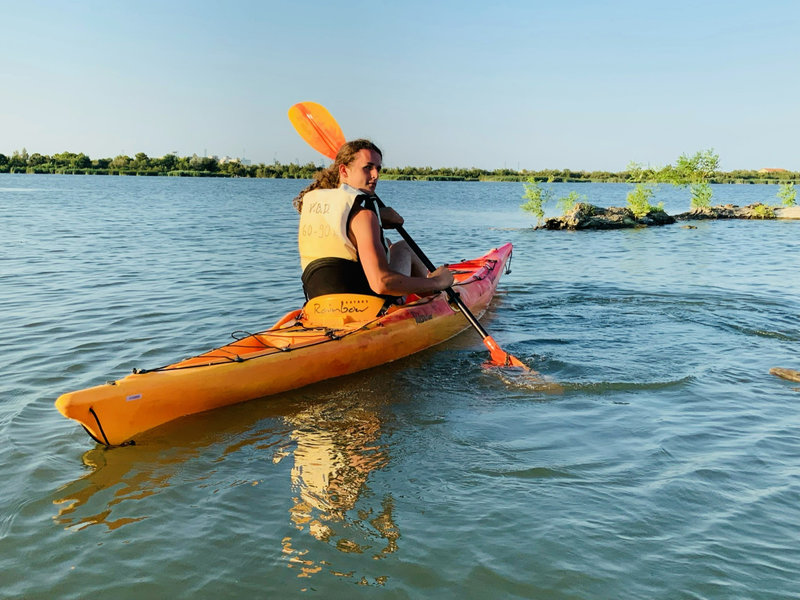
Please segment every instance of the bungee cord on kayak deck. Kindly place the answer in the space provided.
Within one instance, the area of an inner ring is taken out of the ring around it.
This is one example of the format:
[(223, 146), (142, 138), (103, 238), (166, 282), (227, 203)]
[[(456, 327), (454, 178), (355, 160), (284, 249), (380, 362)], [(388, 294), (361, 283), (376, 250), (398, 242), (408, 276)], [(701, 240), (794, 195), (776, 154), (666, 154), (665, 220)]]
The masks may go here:
[[(285, 323), (277, 327), (257, 333), (252, 333), (245, 330), (236, 330), (230, 334), (236, 341), (231, 344), (185, 359), (181, 362), (149, 369), (132, 369), (133, 374), (142, 374), (155, 372), (172, 371), (232, 363), (240, 363), (282, 352), (289, 352), (339, 340), (365, 329), (384, 316), (386, 312), (382, 311), (374, 318), (360, 323), (358, 327), (338, 328), (323, 326), (308, 326), (298, 317), (289, 326)], [(434, 294), (397, 307), (422, 306), (431, 303), (439, 294)], [(454, 284), (454, 287), (483, 280), (486, 275), (474, 275)], [(295, 340), (281, 346), (265, 341), (265, 336)], [(485, 262), (489, 272), (493, 271), (496, 261), (490, 260)], [(305, 341), (297, 341), (296, 338), (305, 335), (313, 339)], [(454, 273), (471, 273), (468, 269)], [(197, 361), (190, 364), (183, 364), (189, 361)], [(236, 334), (244, 334), (239, 338)]]
[[(466, 261), (458, 264), (462, 268), (458, 270), (450, 269), (454, 276), (470, 273), (473, 274), (469, 277), (461, 280), (455, 281), (452, 287), (455, 288), (469, 283), (483, 280), (486, 276), (486, 272), (491, 272), (495, 269), (496, 260), (487, 260), (480, 264), (486, 267), (485, 271), (475, 271), (471, 269), (479, 264), (475, 261)], [(510, 274), (510, 264), (507, 264), (503, 274)], [(511, 257), (511, 253), (507, 262), (510, 263)]]
[[(186, 359), (181, 362), (196, 361), (196, 363), (186, 364), (179, 363), (150, 369), (133, 369), (133, 374), (142, 374), (163, 371), (172, 371), (226, 364), (234, 362), (239, 363), (260, 358), (282, 352), (289, 352), (339, 340), (364, 329), (380, 318), (376, 318), (349, 329), (340, 329), (320, 326), (308, 327), (298, 321), (286, 331), (274, 330), (267, 330), (240, 338), (235, 337), (235, 333), (247, 333), (239, 329), (231, 334), (237, 341), (228, 346), (215, 349), (209, 352)], [(276, 337), (294, 338), (301, 334), (311, 334), (316, 340), (292, 343), (283, 346), (265, 343), (261, 337), (267, 334)], [(236, 342), (245, 342), (249, 340), (259, 341), (259, 345), (240, 345)], [(248, 351), (243, 353), (235, 352), (227, 348), (234, 348)]]

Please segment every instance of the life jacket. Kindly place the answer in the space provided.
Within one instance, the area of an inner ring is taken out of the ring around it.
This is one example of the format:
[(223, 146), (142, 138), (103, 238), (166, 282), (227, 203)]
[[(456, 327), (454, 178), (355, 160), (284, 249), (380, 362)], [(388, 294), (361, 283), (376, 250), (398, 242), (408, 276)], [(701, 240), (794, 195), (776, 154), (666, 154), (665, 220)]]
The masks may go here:
[[(308, 299), (318, 296), (335, 293), (348, 293), (376, 295), (371, 289), (358, 257), (357, 249), (348, 236), (348, 224), (354, 209), (362, 207), (375, 212), (380, 226), (380, 216), (372, 196), (344, 184), (336, 189), (320, 189), (309, 192), (304, 196), (299, 225), (298, 242), (301, 261), (303, 286)], [(381, 241), (388, 254), (388, 249), (381, 229)]]

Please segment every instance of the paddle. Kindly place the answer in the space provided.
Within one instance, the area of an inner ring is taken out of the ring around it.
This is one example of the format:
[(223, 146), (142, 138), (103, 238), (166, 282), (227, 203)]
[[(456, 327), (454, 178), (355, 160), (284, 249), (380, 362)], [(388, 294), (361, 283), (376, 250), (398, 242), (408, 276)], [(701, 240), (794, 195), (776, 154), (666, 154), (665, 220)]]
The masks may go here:
[[(339, 149), (345, 142), (345, 137), (340, 127), (328, 110), (319, 104), (311, 102), (297, 103), (289, 109), (289, 118), (296, 130), (311, 147), (328, 157), (334, 159)], [(484, 344), (490, 352), (491, 359), (488, 363), (494, 366), (518, 367), (530, 372), (530, 368), (512, 355), (501, 349), (497, 343), (486, 331), (453, 289), (449, 287), (445, 291), (450, 301), (456, 305), (468, 321), (481, 336)], [(419, 258), (430, 272), (434, 271), (435, 267), (403, 227), (398, 225), (397, 231)], [(378, 198), (379, 207), (385, 206)]]
[(326, 108), (315, 102), (303, 102), (296, 104), (289, 109), (288, 114), (289, 119), (296, 130), (305, 141), (313, 148), (322, 154), (334, 160), (339, 150), (346, 140), (343, 133), (338, 124)]

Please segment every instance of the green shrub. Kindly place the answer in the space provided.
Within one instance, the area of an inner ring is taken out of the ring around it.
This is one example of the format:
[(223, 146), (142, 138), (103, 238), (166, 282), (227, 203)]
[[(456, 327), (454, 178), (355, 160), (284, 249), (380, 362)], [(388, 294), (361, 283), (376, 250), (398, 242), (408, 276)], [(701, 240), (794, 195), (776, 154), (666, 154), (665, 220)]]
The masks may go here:
[(795, 206), (796, 204), (796, 200), (797, 192), (794, 188), (794, 183), (792, 182), (786, 184), (782, 184), (777, 194), (778, 198), (781, 200), (782, 204), (788, 207)]
[(557, 202), (558, 208), (565, 214), (572, 210), (577, 203), (584, 202), (588, 199), (586, 196), (578, 193), (577, 191), (572, 191), (567, 196), (560, 198)]
[(637, 219), (643, 217), (656, 208), (650, 204), (650, 199), (652, 198), (654, 191), (651, 185), (643, 183), (638, 183), (633, 190), (627, 194), (627, 204)]
[(770, 207), (766, 205), (762, 204), (758, 204), (752, 207), (753, 214), (755, 218), (765, 219), (770, 218), (770, 219), (775, 218), (775, 214), (774, 210)]
[(540, 182), (531, 177), (524, 185), (525, 192), (522, 197), (528, 201), (520, 206), (521, 208), (537, 217), (537, 221), (540, 225), (545, 213), (544, 208), (545, 204), (551, 201), (553, 194), (552, 190), (543, 188)]
[(691, 208), (698, 208), (709, 207), (711, 204), (712, 191), (710, 185), (707, 183), (696, 183), (690, 184), (691, 200)]

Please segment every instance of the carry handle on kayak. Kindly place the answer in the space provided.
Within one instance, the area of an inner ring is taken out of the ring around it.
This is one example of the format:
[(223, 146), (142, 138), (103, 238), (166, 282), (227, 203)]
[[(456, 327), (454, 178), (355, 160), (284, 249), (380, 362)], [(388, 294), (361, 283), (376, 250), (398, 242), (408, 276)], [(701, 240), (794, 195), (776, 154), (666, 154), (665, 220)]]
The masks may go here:
[[(444, 289), (450, 301), (456, 305), (472, 326), (480, 335), (484, 344), (490, 352), (491, 358), (491, 364), (498, 366), (511, 366), (520, 367), (526, 370), (530, 370), (527, 366), (514, 356), (502, 350), (494, 339), (486, 331), (452, 287)], [(432, 272), (436, 269), (434, 265), (403, 227), (398, 225), (394, 227), (412, 250), (419, 258), (427, 269)], [(376, 204), (380, 207), (386, 206), (379, 198), (374, 197)]]

